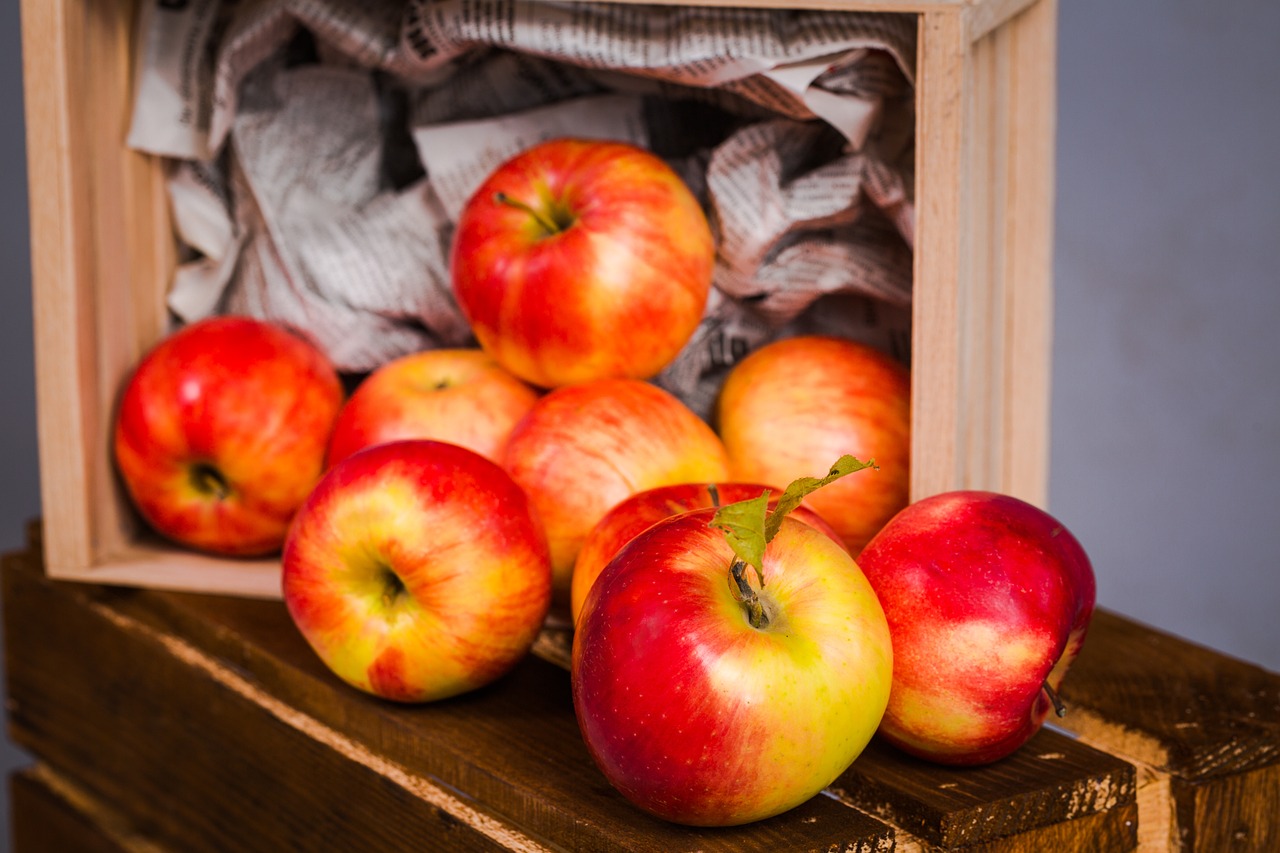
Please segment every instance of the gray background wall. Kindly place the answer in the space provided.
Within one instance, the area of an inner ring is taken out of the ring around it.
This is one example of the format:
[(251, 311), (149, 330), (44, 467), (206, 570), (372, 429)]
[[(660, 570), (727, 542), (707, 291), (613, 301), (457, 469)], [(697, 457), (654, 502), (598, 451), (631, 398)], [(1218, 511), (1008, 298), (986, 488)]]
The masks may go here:
[[(1052, 466), (1049, 508), (1079, 537), (1095, 562), (1103, 606), (1280, 671), (1280, 566), (1274, 539), (1280, 524), (1280, 94), (1280, 5), (1262, 0), (1125, 0), (1060, 0)], [(0, 551), (20, 547), (24, 521), (39, 513), (35, 428), (28, 240), (17, 2), (0, 9), (0, 505)], [(0, 742), (0, 772), (23, 763), (22, 753)]]

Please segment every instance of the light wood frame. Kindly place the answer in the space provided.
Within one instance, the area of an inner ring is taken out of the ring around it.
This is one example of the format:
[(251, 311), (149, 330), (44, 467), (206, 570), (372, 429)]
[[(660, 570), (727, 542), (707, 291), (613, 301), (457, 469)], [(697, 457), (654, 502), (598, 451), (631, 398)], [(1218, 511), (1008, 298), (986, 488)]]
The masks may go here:
[[(956, 488), (990, 488), (1043, 504), (1047, 491), (1052, 286), (1051, 275), (1057, 0), (821, 0), (788, 6), (915, 14), (918, 22), (917, 88), (916, 245), (914, 265), (912, 498)], [(278, 598), (278, 561), (238, 561), (199, 556), (161, 543), (144, 532), (127, 504), (111, 465), (108, 436), (118, 388), (141, 354), (166, 332), (165, 294), (177, 259), (161, 160), (127, 149), (135, 2), (104, 0), (22, 0), (38, 422), (46, 567), (50, 575), (65, 579)], [(764, 0), (711, 0), (718, 5), (776, 6)]]

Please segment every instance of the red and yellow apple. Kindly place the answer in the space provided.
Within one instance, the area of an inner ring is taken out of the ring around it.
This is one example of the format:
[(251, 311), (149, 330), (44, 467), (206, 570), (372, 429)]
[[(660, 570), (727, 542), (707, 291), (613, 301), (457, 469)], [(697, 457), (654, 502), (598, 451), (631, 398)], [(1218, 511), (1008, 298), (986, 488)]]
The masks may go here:
[(288, 612), (305, 639), (331, 671), (353, 687), (379, 697), (402, 702), (429, 702), (476, 689), (502, 676), (529, 652), (547, 614), (550, 600), (550, 569), (546, 544), (523, 492), (497, 464), (458, 445), (428, 440), (406, 440), (378, 445), (351, 456), (330, 469), (301, 507), (290, 530), (283, 553), (282, 590)]
[(1010, 496), (980, 491), (955, 491), (918, 500), (896, 515), (865, 547), (858, 561), (884, 607), (894, 645), (895, 665), (892, 691), (881, 729), (884, 738), (910, 754), (944, 764), (971, 765), (987, 763), (1011, 754), (1040, 728), (1049, 710), (1057, 705), (1056, 691), (1083, 643), (1095, 604), (1095, 577), (1085, 551), (1068, 530), (1044, 510)]
[[(776, 505), (780, 490), (766, 485), (736, 482), (707, 483), (703, 482), (668, 485), (639, 492), (615, 505), (590, 531), (575, 559), (570, 592), (571, 617), (576, 624), (588, 591), (607, 564), (632, 538), (659, 521), (672, 516), (697, 509), (714, 508), (759, 496), (765, 493), (773, 493), (770, 508)], [(817, 528), (839, 543), (839, 536), (818, 514), (802, 505), (791, 512), (790, 517)]]
[(535, 389), (513, 376), (480, 349), (433, 349), (409, 354), (385, 363), (363, 379), (343, 406), (335, 424), (329, 448), (329, 466), (366, 447), (397, 440), (421, 438), (451, 442), (497, 461), (514, 425), (526, 414), (540, 394)]
[(643, 380), (606, 379), (556, 389), (543, 396), (513, 430), (503, 455), (503, 465), (528, 495), (549, 540), (556, 599), (567, 608), (574, 563), (585, 537), (612, 506), (639, 491), (682, 482), (713, 482), (727, 479), (728, 461), (723, 445), (710, 427), (674, 395)]
[(821, 468), (831, 459), (847, 454), (874, 460), (879, 467), (833, 483), (810, 496), (806, 502), (838, 532), (855, 558), (872, 535), (908, 503), (910, 447), (910, 377), (908, 369), (885, 354), (861, 343), (828, 336), (802, 336), (774, 341), (753, 352), (733, 367), (721, 388), (714, 419), (729, 454), (735, 479), (782, 484)]
[(325, 355), (307, 340), (279, 326), (247, 317), (223, 316), (192, 323), (163, 339), (146, 353), (124, 385), (114, 424), (113, 451), (118, 470), (134, 506), (153, 529), (173, 541), (198, 550), (230, 556), (264, 555), (279, 550), (293, 515), (322, 474), (327, 443), (344, 397), (339, 377)]
[[(734, 572), (735, 555), (722, 532), (707, 525), (716, 510), (696, 510), (660, 521), (631, 540), (604, 569), (588, 593), (573, 639), (571, 677), (576, 716), (589, 752), (609, 782), (633, 804), (668, 821), (701, 826), (735, 825), (763, 819), (799, 805), (833, 782), (862, 751), (876, 730), (888, 700), (894, 659), (888, 628), (878, 600), (851, 556), (825, 533), (787, 517), (763, 553), (762, 584)], [(748, 583), (753, 601), (738, 591)]]
[(513, 374), (546, 389), (604, 378), (650, 378), (667, 366), (690, 339), (702, 318), (710, 290), (715, 251), (711, 230), (696, 197), (665, 162), (646, 150), (625, 143), (599, 140), (555, 139), (529, 148), (496, 168), (470, 198), (459, 217), (450, 254), (454, 293), (481, 346)]

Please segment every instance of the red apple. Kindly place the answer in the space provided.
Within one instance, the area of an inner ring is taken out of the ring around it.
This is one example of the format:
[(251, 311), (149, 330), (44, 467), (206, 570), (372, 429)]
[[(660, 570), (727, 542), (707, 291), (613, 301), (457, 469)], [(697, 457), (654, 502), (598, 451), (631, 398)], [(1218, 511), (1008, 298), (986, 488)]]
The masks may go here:
[(836, 482), (810, 496), (806, 502), (836, 529), (855, 558), (874, 533), (908, 502), (910, 443), (910, 377), (908, 369), (887, 355), (861, 343), (827, 336), (803, 336), (773, 341), (750, 354), (730, 370), (717, 401), (716, 424), (731, 458), (733, 478), (761, 482), (786, 482), (824, 466), (831, 459), (846, 453), (875, 461), (879, 467)]
[(223, 316), (187, 325), (158, 343), (142, 359), (126, 383), (118, 406), (113, 439), (114, 459), (132, 501), (146, 522), (163, 536), (194, 549), (226, 555), (262, 555), (279, 550), (291, 518), (322, 473), (326, 446), (344, 396), (340, 380), (324, 354), (306, 340), (276, 325), (246, 317)]
[(851, 556), (825, 533), (786, 517), (764, 551), (759, 580), (750, 580), (721, 532), (707, 525), (717, 510), (697, 510), (662, 520), (634, 538), (612, 560), (589, 591), (573, 639), (571, 673), (575, 712), (589, 752), (609, 782), (633, 804), (668, 821), (701, 826), (735, 825), (766, 818), (801, 804), (833, 782), (861, 752), (876, 730), (889, 696), (893, 653), (887, 624), (877, 598)]
[(482, 347), (512, 373), (536, 385), (547, 388), (612, 377), (651, 378), (668, 365), (689, 340), (702, 319), (710, 289), (715, 251), (711, 231), (697, 200), (675, 172), (655, 155), (627, 143), (559, 138), (533, 146), (499, 166), (468, 200), (457, 222), (451, 257), (453, 287), (460, 307)]
[(328, 465), (333, 465), (357, 451), (373, 445), (401, 439), (422, 438), (451, 442), (497, 461), (511, 431), (538, 398), (538, 392), (500, 367), (490, 356), (478, 349), (435, 349), (409, 354), (385, 363), (362, 381), (340, 411), (329, 446)]
[[(697, 509), (714, 508), (770, 493), (774, 494), (771, 508), (782, 491), (766, 485), (736, 482), (704, 483), (675, 484), (642, 491), (622, 501), (609, 510), (588, 534), (575, 560), (570, 591), (571, 616), (576, 623), (588, 591), (598, 576), (615, 554), (634, 537), (655, 523), (671, 516)], [(817, 513), (805, 507), (797, 507), (790, 516), (822, 531), (839, 543), (839, 536)]]
[(971, 765), (992, 762), (1015, 751), (1041, 727), (1065, 673), (1082, 646), (1095, 604), (1095, 579), (1089, 560), (1076, 538), (1047, 512), (1016, 498), (983, 491), (957, 491), (919, 500), (897, 514), (865, 547), (858, 561), (878, 595), (888, 619), (896, 656), (893, 688), (881, 731), (886, 739), (911, 754), (944, 764)]
[(323, 662), (346, 683), (373, 695), (402, 702), (429, 702), (473, 690), (504, 675), (529, 651), (547, 614), (550, 598), (550, 571), (545, 541), (522, 491), (498, 465), (463, 447), (429, 440), (407, 440), (379, 445), (351, 456), (331, 468), (298, 511), (283, 552), (283, 596), (292, 620)]
[(639, 491), (673, 483), (727, 480), (728, 460), (719, 438), (705, 422), (673, 395), (644, 380), (606, 379), (552, 390), (540, 399), (513, 431), (503, 454), (504, 466), (527, 493), (547, 535), (550, 548), (556, 598), (567, 607), (574, 564), (585, 537), (612, 506)]

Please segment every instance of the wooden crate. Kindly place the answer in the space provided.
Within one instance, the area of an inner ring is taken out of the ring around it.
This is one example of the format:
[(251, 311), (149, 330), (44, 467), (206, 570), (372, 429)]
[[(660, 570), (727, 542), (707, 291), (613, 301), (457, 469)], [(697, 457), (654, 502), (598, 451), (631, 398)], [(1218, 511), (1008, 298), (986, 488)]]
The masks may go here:
[(948, 768), (909, 758), (877, 740), (821, 795), (791, 811), (746, 827), (700, 830), (660, 822), (628, 804), (593, 765), (574, 719), (568, 673), (553, 643), (484, 690), (425, 706), (404, 706), (375, 699), (348, 687), (324, 667), (293, 626), (282, 602), (59, 582), (46, 577), (37, 542), (1, 561), (8, 732), (39, 764), (9, 781), (16, 853), (32, 850), (350, 850), (354, 849), (660, 851), (933, 851), (1025, 853), (1044, 851), (1276, 851), (1280, 845), (1280, 676), (1102, 610), (1062, 689), (1074, 738), (1046, 727), (1013, 756), (981, 768)]
[[(12, 786), (15, 807), (76, 812), (108, 839), (133, 838), (163, 850), (431, 850), (630, 851), (635, 853), (919, 850), (1018, 853), (1046, 850), (1133, 850), (1138, 820), (1134, 768), (1128, 762), (1050, 731), (1041, 732), (1018, 755), (991, 767), (962, 771), (929, 765), (874, 742), (828, 791), (775, 818), (740, 827), (697, 829), (659, 821), (627, 803), (595, 768), (574, 720), (568, 671), (536, 655), (487, 688), (423, 707), (384, 702), (354, 690), (328, 672), (294, 628), (282, 602), (59, 582), (44, 576), (34, 553), (3, 558), (3, 593), (9, 727), (13, 738), (41, 764)], [(26, 835), (36, 835), (35, 814), (14, 823)]]
[[(1051, 220), (1056, 0), (803, 0), (792, 5), (916, 16), (918, 31), (917, 81), (916, 248), (914, 257), (912, 498), (958, 487), (993, 488), (1042, 504), (1046, 494), (1051, 312)], [(113, 470), (108, 439), (115, 398), (126, 375), (166, 328), (165, 293), (177, 260), (177, 246), (170, 226), (163, 161), (126, 149), (135, 4), (126, 0), (22, 0), (29, 166), (38, 416), (47, 571), (58, 578), (269, 597), (278, 596), (278, 562), (218, 560), (175, 549), (146, 534), (124, 497)], [(731, 5), (775, 6), (768, 0), (746, 0)]]

